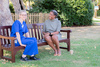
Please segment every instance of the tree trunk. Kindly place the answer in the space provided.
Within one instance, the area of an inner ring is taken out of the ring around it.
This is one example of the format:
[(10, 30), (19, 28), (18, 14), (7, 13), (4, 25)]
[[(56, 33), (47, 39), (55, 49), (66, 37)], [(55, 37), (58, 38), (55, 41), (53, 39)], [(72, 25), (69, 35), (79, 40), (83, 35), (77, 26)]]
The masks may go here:
[(18, 14), (20, 10), (25, 10), (24, 3), (23, 5), (23, 0), (11, 0), (13, 4), (14, 8), (16, 14)]
[(12, 25), (13, 22), (11, 14), (9, 7), (9, 0), (0, 0), (0, 26), (8, 25)]
[(21, 3), (22, 10), (25, 10), (25, 6), (23, 2), (23, 0), (20, 0), (20, 5)]
[(13, 4), (15, 12), (15, 19), (18, 19), (18, 15), (20, 10), (25, 10), (24, 3), (23, 5), (23, 0), (11, 0), (11, 1)]

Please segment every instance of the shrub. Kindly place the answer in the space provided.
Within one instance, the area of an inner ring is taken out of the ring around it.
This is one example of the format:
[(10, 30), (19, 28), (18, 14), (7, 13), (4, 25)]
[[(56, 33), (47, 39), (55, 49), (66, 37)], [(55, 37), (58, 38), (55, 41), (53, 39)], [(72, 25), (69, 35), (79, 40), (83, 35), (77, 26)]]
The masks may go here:
[(92, 23), (92, 18), (94, 13), (93, 6), (92, 2), (89, 0), (45, 0), (41, 1), (36, 1), (34, 5), (33, 4), (33, 9), (29, 11), (32, 12), (48, 12), (53, 9), (57, 10), (59, 14), (59, 18), (61, 21), (63, 26), (71, 26), (75, 25), (80, 26), (91, 25)]
[(97, 11), (97, 16), (100, 16), (100, 10)]
[(13, 6), (13, 4), (9, 4), (9, 6), (11, 13), (15, 13)]

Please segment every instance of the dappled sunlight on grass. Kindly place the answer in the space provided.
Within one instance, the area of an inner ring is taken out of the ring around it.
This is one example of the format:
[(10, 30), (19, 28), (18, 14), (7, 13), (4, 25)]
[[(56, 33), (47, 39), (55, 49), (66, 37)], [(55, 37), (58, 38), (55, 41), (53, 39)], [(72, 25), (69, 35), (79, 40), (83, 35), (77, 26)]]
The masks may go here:
[(48, 47), (44, 49), (48, 50), (52, 50), (51, 49), (50, 47)]

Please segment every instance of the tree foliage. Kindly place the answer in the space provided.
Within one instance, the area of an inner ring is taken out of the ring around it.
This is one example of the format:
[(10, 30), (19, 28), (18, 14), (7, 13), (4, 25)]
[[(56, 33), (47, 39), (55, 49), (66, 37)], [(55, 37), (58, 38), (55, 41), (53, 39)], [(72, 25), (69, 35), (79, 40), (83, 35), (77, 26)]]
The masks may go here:
[(10, 3), (9, 6), (11, 13), (15, 13), (14, 8), (12, 3)]
[(93, 9), (93, 5), (91, 1), (89, 0), (44, 0), (40, 1), (35, 1), (35, 4), (33, 4), (33, 9), (29, 11), (32, 12), (38, 12), (36, 13), (41, 12), (48, 12), (53, 9), (57, 10), (59, 14), (59, 18), (61, 21), (63, 26), (71, 26), (75, 25), (80, 26), (91, 25), (92, 23), (92, 18), (94, 13)]

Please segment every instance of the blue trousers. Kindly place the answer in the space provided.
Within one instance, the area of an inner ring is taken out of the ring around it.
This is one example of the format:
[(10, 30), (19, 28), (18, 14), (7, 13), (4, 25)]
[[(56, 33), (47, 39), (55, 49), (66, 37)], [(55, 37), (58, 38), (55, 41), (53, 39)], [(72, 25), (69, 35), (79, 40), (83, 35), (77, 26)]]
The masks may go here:
[[(31, 55), (29, 56), (34, 55), (38, 54), (38, 49), (37, 42), (36, 38), (21, 38), (22, 45), (23, 44), (27, 45), (26, 46), (25, 49), (23, 53), (25, 55)], [(19, 44), (18, 42), (17, 45)], [(16, 44), (15, 45), (16, 47)]]

